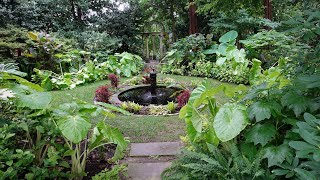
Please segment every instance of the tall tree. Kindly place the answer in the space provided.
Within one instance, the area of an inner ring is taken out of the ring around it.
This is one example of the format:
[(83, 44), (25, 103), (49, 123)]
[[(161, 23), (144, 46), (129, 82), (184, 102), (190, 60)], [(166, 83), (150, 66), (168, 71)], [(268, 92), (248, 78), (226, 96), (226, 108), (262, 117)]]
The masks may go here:
[[(174, 42), (175, 41), (177, 37), (177, 22), (182, 19), (187, 18), (187, 12), (186, 5), (188, 4), (188, 0), (146, 0), (142, 2), (146, 10), (151, 16), (151, 20), (157, 20), (164, 23), (172, 32)], [(186, 28), (186, 32), (188, 31)]]

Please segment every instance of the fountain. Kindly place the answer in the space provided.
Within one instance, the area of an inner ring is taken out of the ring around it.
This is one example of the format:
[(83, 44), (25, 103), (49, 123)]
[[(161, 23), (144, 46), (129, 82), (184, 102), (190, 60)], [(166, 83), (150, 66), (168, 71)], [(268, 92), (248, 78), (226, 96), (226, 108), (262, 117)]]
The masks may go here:
[(167, 87), (163, 85), (157, 85), (157, 75), (154, 69), (153, 69), (149, 76), (151, 81), (151, 85), (142, 85), (131, 87), (128, 88), (114, 95), (110, 98), (110, 102), (113, 104), (120, 104), (123, 102), (134, 102), (141, 105), (146, 106), (151, 105), (149, 104), (158, 105), (165, 105), (169, 102), (174, 102), (176, 101), (176, 97), (178, 96), (181, 89), (177, 87)]

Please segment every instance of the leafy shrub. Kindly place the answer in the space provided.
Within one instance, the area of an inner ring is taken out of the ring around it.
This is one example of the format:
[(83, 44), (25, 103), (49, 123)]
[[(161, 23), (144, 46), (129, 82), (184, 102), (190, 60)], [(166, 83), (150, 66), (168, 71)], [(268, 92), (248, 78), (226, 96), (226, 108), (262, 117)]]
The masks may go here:
[(142, 83), (143, 81), (143, 77), (139, 76), (134, 76), (136, 77), (133, 77), (125, 81), (125, 84), (130, 85), (138, 85)]
[[(221, 81), (227, 82), (248, 84), (249, 80), (249, 76), (250, 68), (249, 69), (250, 60), (246, 59), (246, 53), (244, 49), (237, 49), (237, 46), (235, 45), (238, 34), (236, 31), (231, 31), (220, 37), (218, 44), (214, 43), (209, 49), (207, 46), (201, 46), (201, 48), (197, 48), (195, 53), (193, 48), (190, 52), (186, 52), (178, 49), (174, 49), (168, 52), (164, 60), (167, 60), (167, 63), (161, 67), (161, 73), (169, 73), (181, 75), (201, 76), (208, 77), (212, 77)], [(192, 53), (191, 60), (185, 57), (188, 53)]]
[(172, 166), (164, 171), (162, 174), (162, 178), (166, 180), (190, 179), (234, 179), (238, 180), (247, 179), (272, 179), (272, 176), (270, 172), (266, 172), (261, 164), (262, 162), (262, 152), (253, 155), (252, 159), (241, 152), (234, 143), (225, 143), (222, 147), (218, 148), (212, 145), (209, 146), (208, 152), (195, 151), (190, 151), (184, 150), (182, 154), (178, 160), (174, 162)]
[(118, 88), (119, 79), (118, 79), (117, 75), (113, 74), (109, 74), (108, 77), (108, 78), (111, 82), (111, 86), (115, 88)]
[(139, 113), (143, 106), (140, 105), (136, 103), (132, 102), (123, 102), (120, 106), (121, 108), (130, 112), (135, 113)]
[(75, 31), (69, 31), (67, 32), (63, 31), (59, 31), (59, 35), (69, 39), (74, 39), (76, 43), (75, 45), (77, 48), (92, 52), (92, 53), (101, 52), (114, 53), (117, 48), (121, 47), (121, 39), (114, 37), (113, 37), (106, 33), (102, 33), (94, 31), (81, 31), (83, 32)]
[(169, 50), (163, 60), (166, 63), (162, 65), (161, 70), (162, 73), (171, 73), (175, 74), (184, 75), (190, 70), (194, 67), (189, 65), (191, 64), (189, 63), (193, 64), (199, 60), (200, 59), (204, 59), (205, 56), (204, 56), (202, 52), (206, 47), (207, 46), (205, 37), (201, 34), (196, 34), (198, 35), (191, 35), (185, 38), (180, 39), (180, 40), (173, 44), (173, 45), (170, 51)]
[(111, 91), (110, 93), (109, 88), (108, 86), (102, 86), (98, 88), (95, 92), (95, 101), (107, 103), (109, 103), (109, 99), (111, 95)]
[(109, 179), (116, 180), (120, 180), (121, 178), (119, 174), (122, 173), (123, 173), (127, 170), (127, 166), (123, 164), (119, 165), (117, 165), (113, 166), (111, 170), (107, 169), (104, 170), (97, 174), (93, 177), (92, 176), (92, 180), (98, 180), (107, 179), (105, 180)]
[(295, 55), (300, 49), (309, 49), (308, 45), (300, 43), (296, 43), (293, 37), (282, 32), (278, 32), (274, 30), (267, 31), (265, 30), (253, 35), (244, 40), (239, 41), (243, 43), (248, 51), (249, 56), (254, 58), (258, 58), (262, 60), (264, 69), (267, 69), (273, 65), (279, 59), (283, 57), (291, 57)]
[(178, 97), (177, 95), (177, 99), (176, 97), (178, 104), (178, 108), (181, 108), (186, 105), (190, 97), (190, 91), (186, 90), (184, 90), (181, 94), (180, 93)]
[(9, 58), (10, 61), (14, 60), (14, 54), (15, 56), (17, 50), (20, 49), (20, 53), (21, 53), (23, 49), (27, 46), (26, 42), (28, 38), (27, 35), (27, 30), (23, 28), (18, 28), (14, 26), (10, 25), (9, 25), (5, 28), (0, 28), (0, 54), (3, 59), (5, 58)]
[(248, 84), (249, 82), (249, 76), (250, 70), (247, 66), (240, 64), (234, 69), (233, 68), (231, 63), (229, 62), (225, 62), (223, 65), (219, 66), (215, 64), (213, 66), (211, 70), (211, 75), (213, 78), (223, 82), (228, 82), (238, 84)]
[[(60, 130), (63, 137), (65, 141), (65, 145), (68, 149), (69, 153), (68, 155), (71, 156), (71, 172), (73, 176), (77, 179), (81, 179), (85, 176), (85, 171), (86, 161), (89, 154), (91, 152), (95, 149), (106, 144), (112, 143), (117, 145), (116, 151), (114, 157), (110, 160), (114, 162), (118, 160), (124, 156), (123, 152), (127, 147), (128, 143), (117, 128), (114, 128), (108, 125), (103, 121), (98, 122), (94, 128), (91, 134), (90, 129), (92, 125), (91, 118), (96, 116), (103, 111), (106, 116), (110, 116), (111, 114), (109, 111), (97, 106), (79, 102), (78, 104), (73, 102), (60, 105), (53, 113), (56, 126)], [(115, 110), (119, 108), (116, 107), (111, 107)], [(84, 144), (84, 148), (80, 145)]]
[(173, 102), (168, 102), (167, 107), (167, 109), (170, 113), (174, 113), (176, 110), (176, 104)]
[(166, 106), (162, 105), (149, 105), (149, 113), (152, 115), (165, 115), (169, 114), (168, 108)]
[(45, 88), (48, 90), (57, 89), (71, 89), (79, 85), (91, 82), (105, 79), (109, 73), (114, 73), (122, 75), (129, 77), (140, 72), (143, 66), (143, 63), (141, 57), (126, 52), (121, 54), (117, 54), (114, 56), (109, 56), (109, 60), (105, 62), (101, 63), (94, 61), (89, 60), (79, 69), (74, 72), (59, 74), (61, 75), (48, 71), (35, 69), (36, 74), (33, 77), (34, 81), (42, 85), (46, 85), (50, 84), (49, 89)]

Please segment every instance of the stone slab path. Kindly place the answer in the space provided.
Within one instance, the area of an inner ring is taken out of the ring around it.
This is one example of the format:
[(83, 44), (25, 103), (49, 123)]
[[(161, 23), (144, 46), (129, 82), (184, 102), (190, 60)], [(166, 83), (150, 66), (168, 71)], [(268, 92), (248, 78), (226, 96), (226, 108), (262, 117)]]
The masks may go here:
[(154, 68), (156, 70), (159, 63), (159, 61), (155, 60), (150, 60), (150, 62), (145, 64), (145, 69), (153, 69)]
[(164, 170), (170, 166), (172, 161), (175, 159), (176, 155), (180, 153), (180, 149), (182, 148), (182, 144), (179, 142), (154, 142), (150, 143), (132, 143), (129, 155), (125, 160), (128, 165), (128, 179), (133, 180), (161, 180), (161, 174)]

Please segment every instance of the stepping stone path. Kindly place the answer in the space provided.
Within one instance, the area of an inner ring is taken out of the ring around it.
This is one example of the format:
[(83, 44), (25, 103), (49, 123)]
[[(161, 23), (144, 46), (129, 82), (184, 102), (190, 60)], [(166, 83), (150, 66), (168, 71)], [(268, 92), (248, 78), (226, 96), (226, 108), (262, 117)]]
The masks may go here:
[(132, 143), (129, 155), (125, 160), (128, 165), (128, 178), (126, 179), (133, 180), (161, 180), (161, 173), (167, 168), (171, 165), (171, 163), (180, 152), (182, 145), (180, 142), (153, 142), (151, 143)]
[(150, 60), (150, 62), (145, 64), (144, 70), (145, 69), (153, 69), (153, 67), (156, 71), (157, 67), (158, 63), (159, 65), (159, 61), (155, 60)]

